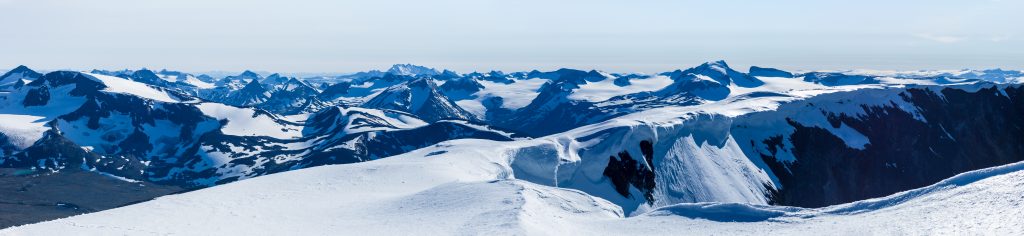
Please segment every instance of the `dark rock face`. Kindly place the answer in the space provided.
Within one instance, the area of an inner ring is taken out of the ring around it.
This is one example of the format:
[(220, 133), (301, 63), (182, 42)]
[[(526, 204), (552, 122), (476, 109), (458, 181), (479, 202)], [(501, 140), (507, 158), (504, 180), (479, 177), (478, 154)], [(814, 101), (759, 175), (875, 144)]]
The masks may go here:
[(50, 96), (49, 90), (47, 86), (41, 86), (41, 87), (30, 89), (27, 93), (26, 97), (23, 101), (23, 105), (26, 107), (35, 106), (44, 106), (49, 102)]
[(471, 78), (462, 78), (458, 79), (452, 79), (448, 81), (439, 87), (440, 91), (450, 98), (454, 100), (459, 100), (471, 98), (473, 94), (483, 89), (485, 87), (475, 80)]
[(643, 157), (644, 164), (635, 159), (626, 151), (619, 152), (617, 156), (610, 156), (608, 164), (603, 173), (603, 175), (609, 178), (614, 186), (615, 190), (624, 197), (631, 197), (630, 186), (634, 187), (641, 191), (648, 204), (653, 204), (653, 190), (655, 187), (655, 173), (651, 167), (653, 164), (653, 143), (645, 140), (640, 142), (641, 153)]
[(881, 82), (874, 78), (876, 77), (861, 75), (848, 75), (840, 73), (813, 72), (811, 73), (804, 74), (804, 81), (811, 82), (828, 86), (854, 85), (859, 84), (876, 84)]
[(0, 156), (10, 156), (13, 152), (17, 150), (17, 147), (12, 144), (9, 137), (6, 135), (2, 133), (0, 133)]
[(333, 100), (337, 98), (341, 97), (347, 94), (352, 84), (348, 82), (337, 83), (329, 86), (326, 86), (323, 90), (318, 96), (319, 99), (324, 100)]
[[(790, 121), (795, 130), (789, 137), (792, 147), (782, 147), (781, 136), (764, 140), (773, 154), (761, 156), (781, 182), (782, 187), (774, 200), (776, 204), (806, 207), (819, 207), (878, 197), (928, 185), (962, 172), (1011, 163), (1024, 160), (1024, 89), (1019, 86), (1006, 88), (1004, 94), (996, 88), (986, 88), (973, 92), (957, 89), (945, 88), (940, 91), (912, 88), (901, 94), (905, 100), (917, 106), (924, 121), (915, 119), (914, 115), (894, 107), (868, 107), (867, 116), (828, 115), (829, 122), (835, 127), (845, 124), (867, 137), (870, 141), (863, 150), (849, 148), (842, 140), (825, 129), (806, 126)], [(790, 163), (777, 162), (774, 150), (790, 148), (797, 161)]]
[(794, 76), (792, 73), (777, 69), (773, 68), (764, 68), (755, 66), (751, 66), (749, 70), (749, 75), (751, 76), (774, 77), (778, 77), (791, 78)]
[(17, 67), (0, 76), (0, 80), (1, 80), (10, 76), (18, 74), (28, 78), (34, 78), (32, 79), (38, 78), (42, 76), (43, 75), (23, 65), (21, 65)]
[(58, 170), (68, 168), (78, 168), (81, 166), (87, 165), (89, 161), (97, 159), (101, 157), (86, 151), (76, 144), (62, 136), (56, 130), (51, 130), (44, 133), (43, 137), (38, 140), (35, 144), (12, 156), (7, 157), (7, 159), (0, 163), (0, 167), (32, 168), (43, 169)]
[(425, 121), (432, 122), (443, 120), (460, 120), (477, 121), (478, 119), (471, 113), (462, 108), (449, 98), (442, 93), (432, 80), (424, 78), (420, 78), (401, 84), (395, 86), (391, 86), (360, 106), (366, 108), (395, 110), (410, 113)]

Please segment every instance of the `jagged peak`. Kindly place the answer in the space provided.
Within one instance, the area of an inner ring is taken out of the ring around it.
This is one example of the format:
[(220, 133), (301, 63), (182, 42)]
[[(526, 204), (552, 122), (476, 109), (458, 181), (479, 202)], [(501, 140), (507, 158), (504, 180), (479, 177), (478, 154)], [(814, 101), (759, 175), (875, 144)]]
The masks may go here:
[(496, 70), (493, 70), (487, 73), (488, 76), (497, 77), (504, 77), (507, 75), (504, 72)]
[(441, 72), (441, 74), (454, 75), (458, 76), (459, 74), (456, 72), (451, 70), (445, 69)]
[(35, 72), (35, 71), (24, 65), (20, 65), (11, 70), (11, 71), (16, 72)]
[(426, 75), (430, 76), (442, 74), (435, 69), (423, 66), (415, 65), (407, 63), (408, 64), (396, 64), (391, 67), (387, 72), (387, 73), (399, 75), (413, 76)]
[(243, 89), (244, 90), (257, 90), (264, 91), (265, 89), (262, 85), (257, 79), (253, 79), (248, 83), (246, 85)]
[(34, 78), (38, 78), (42, 76), (42, 74), (35, 71), (31, 69), (24, 65), (19, 65), (19, 66), (5, 73), (1, 76), (0, 75), (0, 80), (4, 79), (12, 75), (18, 74), (23, 75), (27, 77)]

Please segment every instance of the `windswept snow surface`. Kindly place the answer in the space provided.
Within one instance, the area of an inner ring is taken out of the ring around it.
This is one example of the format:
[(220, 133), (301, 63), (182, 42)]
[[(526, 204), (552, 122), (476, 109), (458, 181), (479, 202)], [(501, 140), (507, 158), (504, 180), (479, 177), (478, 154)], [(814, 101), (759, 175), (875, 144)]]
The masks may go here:
[(227, 124), (220, 130), (225, 134), (240, 136), (265, 136), (280, 139), (293, 139), (302, 137), (301, 131), (302, 127), (289, 122), (269, 113), (261, 112), (251, 108), (239, 108), (217, 103), (204, 103), (196, 105), (203, 113), (219, 120), (227, 120)]
[(499, 97), (503, 99), (502, 108), (513, 109), (518, 109), (527, 106), (539, 94), (538, 89), (549, 80), (538, 78), (532, 78), (521, 80), (515, 80), (515, 83), (506, 84), (484, 80), (477, 81), (485, 87), (480, 91), (474, 94), (478, 98), (473, 100), (478, 101), (491, 97)]
[(104, 91), (116, 93), (130, 94), (149, 99), (165, 102), (180, 102), (179, 100), (171, 97), (168, 93), (145, 84), (129, 80), (123, 78), (103, 75), (82, 72), (82, 74), (89, 76), (93, 78), (107, 86)]
[[(51, 98), (45, 106), (33, 106), (25, 107), (23, 103), (27, 90), (22, 90), (13, 92), (0, 92), (0, 122), (0, 132), (7, 136), (11, 140), (12, 144), (21, 149), (27, 148), (40, 139), (45, 131), (50, 129), (46, 123), (60, 116), (78, 109), (86, 100), (85, 98), (72, 96), (55, 96)], [(74, 86), (61, 86), (50, 90), (54, 94), (67, 94), (76, 87)]]
[(9, 141), (19, 149), (24, 149), (30, 146), (42, 137), (43, 133), (51, 128), (45, 126), (47, 119), (44, 117), (30, 115), (8, 114), (0, 114), (0, 128), (0, 133), (8, 137)]
[(1, 235), (57, 235), (72, 232), (77, 235), (104, 235), (119, 234), (142, 235), (282, 235), (360, 234), (369, 235), (418, 234), (433, 235), (497, 234), (558, 235), (687, 235), (700, 234), (747, 235), (783, 234), (792, 235), (853, 234), (977, 234), (1018, 235), (1024, 232), (1024, 206), (1024, 162), (964, 173), (933, 185), (880, 198), (823, 208), (811, 209), (731, 203), (695, 203), (666, 206), (635, 217), (625, 217), (618, 206), (578, 191), (535, 184), (515, 179), (505, 156), (478, 152), (500, 144), (475, 140), (459, 140), (438, 145), (469, 147), (442, 154), (432, 154), (429, 149), (421, 149), (405, 155), (365, 163), (317, 167), (251, 179), (187, 193), (162, 197), (152, 201), (106, 211), (2, 230)]
[(655, 91), (663, 88), (673, 83), (673, 80), (667, 76), (659, 76), (644, 78), (640, 78), (629, 80), (630, 84), (625, 86), (620, 86), (615, 84), (615, 79), (605, 79), (600, 81), (581, 84), (579, 88), (573, 91), (574, 92), (567, 97), (576, 100), (583, 100), (591, 102), (599, 102), (604, 101), (616, 96), (648, 91)]

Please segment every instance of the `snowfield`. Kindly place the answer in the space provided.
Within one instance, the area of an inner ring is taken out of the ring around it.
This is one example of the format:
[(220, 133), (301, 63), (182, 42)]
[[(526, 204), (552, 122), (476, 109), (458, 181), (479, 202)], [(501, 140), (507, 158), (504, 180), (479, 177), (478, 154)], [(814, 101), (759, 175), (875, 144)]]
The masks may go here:
[(143, 83), (132, 81), (124, 78), (102, 75), (82, 72), (82, 74), (92, 77), (92, 78), (108, 87), (103, 90), (109, 92), (135, 95), (140, 97), (165, 102), (180, 102), (179, 100), (171, 97), (168, 93), (152, 87)]
[(605, 79), (600, 81), (587, 83), (583, 84), (571, 94), (567, 97), (570, 99), (579, 100), (583, 100), (591, 102), (599, 102), (604, 101), (616, 96), (624, 95), (638, 92), (655, 91), (672, 84), (672, 79), (667, 76), (652, 76), (648, 78), (641, 78), (629, 80), (630, 84), (626, 86), (621, 86), (613, 84), (615, 79)]
[(458, 153), (435, 154), (428, 148), (391, 158), (357, 164), (316, 167), (256, 178), (192, 192), (162, 197), (152, 201), (106, 211), (2, 230), (1, 235), (58, 235), (72, 232), (77, 235), (331, 235), (344, 234), (385, 235), (416, 233), (426, 235), (510, 235), (659, 235), (704, 234), (744, 235), (784, 234), (811, 235), (833, 234), (977, 234), (1018, 235), (1024, 232), (1024, 225), (1020, 219), (1024, 212), (1024, 162), (964, 173), (931, 186), (900, 193), (887, 197), (816, 209), (755, 205), (739, 203), (695, 203), (666, 206), (638, 216), (626, 217), (618, 206), (578, 191), (536, 184), (514, 179), (506, 155), (476, 152), (496, 144), (477, 140), (459, 140), (443, 144), (476, 148), (460, 148)]
[(261, 113), (254, 109), (250, 108), (240, 108), (217, 103), (202, 103), (196, 105), (203, 113), (219, 120), (227, 120), (227, 124), (220, 130), (226, 134), (242, 136), (262, 136), (271, 137), (279, 139), (293, 139), (302, 137), (301, 126), (287, 123), (289, 121), (282, 121), (274, 115), (267, 113)]

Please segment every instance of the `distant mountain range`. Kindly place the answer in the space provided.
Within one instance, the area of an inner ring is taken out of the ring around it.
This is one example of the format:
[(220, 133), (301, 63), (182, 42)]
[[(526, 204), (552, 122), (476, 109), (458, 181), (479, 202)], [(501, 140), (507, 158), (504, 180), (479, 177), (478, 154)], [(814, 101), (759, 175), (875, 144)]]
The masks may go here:
[[(513, 180), (518, 188), (559, 187), (605, 202), (627, 216), (662, 211), (679, 203), (718, 202), (805, 207), (821, 207), (875, 198), (929, 185), (960, 173), (1024, 161), (1024, 72), (1004, 70), (916, 71), (826, 71), (797, 73), (754, 66), (742, 72), (719, 60), (691, 67), (657, 74), (627, 74), (567, 69), (548, 71), (461, 73), (407, 64), (341, 76), (299, 78), (249, 71), (221, 77), (165, 70), (75, 71), (36, 72), (22, 65), (0, 76), (0, 172), (22, 173), (15, 181), (59, 181), (66, 191), (98, 194), (68, 186), (96, 189), (144, 189), (109, 198), (93, 194), (80, 201), (70, 196), (47, 195), (45, 203), (14, 203), (41, 213), (19, 220), (0, 221), (3, 227), (110, 208), (174, 192), (205, 188), (265, 175), (319, 166), (355, 163), (400, 156), (416, 167), (422, 159), (450, 158), (453, 173), (437, 175), (455, 182)], [(388, 161), (380, 170), (393, 175), (400, 164)], [(37, 194), (31, 191), (0, 190), (5, 194)], [(381, 184), (398, 185), (407, 180), (387, 179)], [(410, 172), (432, 177), (431, 169)], [(109, 183), (79, 176), (118, 180)], [(72, 204), (77, 207), (54, 209), (58, 204)], [(434, 161), (422, 168), (442, 168)], [(372, 169), (358, 169), (373, 179)], [(0, 176), (0, 182), (16, 179)]]

